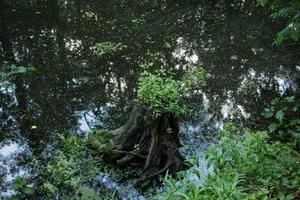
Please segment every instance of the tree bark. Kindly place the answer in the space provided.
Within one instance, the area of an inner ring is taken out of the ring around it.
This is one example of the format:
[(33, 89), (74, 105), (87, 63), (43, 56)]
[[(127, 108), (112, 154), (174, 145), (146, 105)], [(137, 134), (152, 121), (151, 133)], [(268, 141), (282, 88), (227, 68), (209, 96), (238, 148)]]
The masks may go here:
[[(180, 154), (179, 149), (181, 145), (179, 141), (179, 123), (177, 118), (173, 115), (169, 113), (166, 113), (155, 119), (151, 119), (149, 110), (145, 107), (141, 105), (136, 105), (133, 110), (126, 124), (117, 129), (103, 133), (107, 137), (111, 138), (110, 140), (114, 147), (111, 149), (103, 151), (104, 157), (107, 161), (111, 161), (121, 166), (127, 166), (133, 164), (137, 164), (143, 168), (143, 175), (136, 181), (140, 184), (143, 184), (157, 178), (160, 174), (164, 174), (167, 170), (171, 173), (174, 173), (187, 167), (184, 157)], [(89, 143), (92, 148), (97, 149), (102, 148), (100, 143), (93, 135), (89, 135)]]

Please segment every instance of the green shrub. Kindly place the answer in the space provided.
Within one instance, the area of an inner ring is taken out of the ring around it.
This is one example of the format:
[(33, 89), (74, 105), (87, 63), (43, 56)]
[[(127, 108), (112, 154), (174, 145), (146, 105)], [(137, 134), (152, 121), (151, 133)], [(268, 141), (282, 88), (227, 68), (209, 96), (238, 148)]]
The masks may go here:
[[(228, 124), (223, 131), (220, 132), (220, 141), (218, 145), (209, 148), (206, 157), (208, 161), (208, 167), (213, 166), (214, 172), (206, 176), (202, 175), (197, 168), (193, 169), (186, 173), (177, 180), (167, 177), (165, 182), (167, 193), (161, 196), (157, 199), (210, 199), (219, 199), (217, 200), (230, 199), (234, 200), (245, 199), (251, 200), (260, 199), (299, 199), (300, 195), (300, 157), (299, 153), (293, 150), (292, 145), (278, 141), (269, 143), (269, 136), (266, 131), (262, 132), (240, 131), (231, 124)], [(191, 173), (205, 181), (202, 186), (189, 178)]]
[(300, 148), (300, 117), (299, 113), (300, 109), (300, 101), (296, 100), (295, 96), (288, 96), (280, 99), (278, 98), (272, 100), (270, 108), (266, 108), (262, 114), (265, 118), (269, 119), (271, 124), (268, 127), (272, 139), (279, 140), (285, 142), (293, 143), (296, 149), (299, 150)]
[(20, 176), (15, 179), (12, 184), (12, 189), (17, 192), (16, 193), (15, 195), (11, 196), (11, 200), (17, 199), (28, 198), (32, 196), (35, 192), (34, 188), (34, 184), (30, 183), (29, 184), (29, 180), (22, 176)]
[[(36, 159), (32, 160), (32, 165), (34, 168), (34, 173), (32, 178), (38, 183), (35, 187), (22, 177), (17, 178), (12, 188), (18, 192), (16, 197), (27, 197), (29, 192), (38, 194), (43, 196), (47, 199), (52, 199), (57, 195), (64, 199), (77, 199), (80, 189), (87, 192), (87, 186), (93, 178), (98, 175), (98, 170), (96, 161), (89, 154), (87, 151), (86, 142), (80, 139), (72, 133), (65, 135), (59, 135), (59, 143), (57, 152), (52, 152), (50, 160)], [(89, 196), (86, 193), (85, 196)], [(90, 188), (89, 191), (93, 189)]]
[(159, 69), (153, 72), (149, 72), (149, 66), (152, 66), (150, 62), (148, 65), (144, 65), (144, 70), (138, 80), (138, 98), (139, 102), (149, 107), (155, 119), (163, 113), (171, 113), (178, 116), (186, 112), (186, 107), (182, 104), (181, 99), (183, 94), (190, 90), (198, 81), (202, 79), (205, 73), (204, 68), (190, 72), (186, 73), (181, 80), (176, 80), (172, 75), (171, 71), (166, 69)]
[(173, 79), (167, 75), (166, 70), (162, 69), (161, 70), (157, 70), (155, 74), (150, 73), (146, 71), (144, 71), (139, 79), (138, 99), (145, 104), (150, 106), (150, 108), (153, 112), (154, 116), (157, 117), (164, 113), (169, 112), (173, 113), (177, 115), (184, 113), (185, 109), (180, 102), (180, 82)]
[(53, 160), (53, 161), (48, 163), (45, 169), (46, 173), (42, 178), (43, 185), (41, 189), (47, 196), (51, 196), (55, 195), (58, 191), (62, 193), (62, 195), (72, 196), (81, 185), (85, 184), (92, 180), (98, 174), (95, 161), (92, 157), (87, 154), (86, 150), (86, 142), (78, 138), (73, 134), (68, 134), (67, 136), (59, 135), (59, 145), (60, 149), (59, 153)]
[(232, 125), (229, 125), (221, 134), (223, 135), (218, 146), (211, 148), (208, 152), (207, 156), (209, 163), (213, 165), (217, 174), (228, 174), (233, 171), (241, 175), (243, 179), (239, 184), (248, 199), (273, 199), (271, 198), (278, 199), (283, 196), (296, 199), (300, 194), (300, 169), (298, 166), (300, 162), (299, 154), (291, 148), (290, 144), (284, 144), (278, 141), (269, 144), (269, 137), (267, 132), (250, 132), (248, 131), (240, 136), (236, 131), (232, 132)]
[(48, 176), (47, 179), (49, 181), (45, 182), (48, 184), (52, 183), (56, 188), (63, 188), (69, 190), (76, 188), (79, 184), (81, 180), (80, 179), (80, 169), (74, 158), (68, 158), (63, 154), (59, 154), (61, 155), (57, 156), (54, 163), (48, 164), (46, 168)]

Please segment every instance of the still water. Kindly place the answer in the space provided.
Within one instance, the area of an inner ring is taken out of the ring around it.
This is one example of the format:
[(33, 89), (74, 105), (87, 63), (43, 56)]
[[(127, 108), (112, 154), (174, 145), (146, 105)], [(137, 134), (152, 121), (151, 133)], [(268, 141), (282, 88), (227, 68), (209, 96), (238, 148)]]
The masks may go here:
[[(51, 150), (51, 144), (56, 142), (56, 132), (65, 133), (71, 131), (83, 137), (93, 128), (107, 129), (116, 127), (125, 122), (134, 102), (136, 91), (136, 80), (141, 70), (138, 66), (145, 61), (153, 54), (160, 52), (165, 67), (175, 67), (180, 73), (188, 68), (204, 66), (208, 73), (206, 78), (185, 100), (193, 114), (182, 118), (182, 140), (185, 145), (184, 151), (187, 156), (203, 152), (205, 148), (211, 144), (217, 130), (221, 129), (226, 121), (234, 121), (238, 124), (252, 126), (261, 120), (260, 113), (272, 98), (294, 92), (298, 88), (300, 64), (299, 48), (290, 45), (278, 47), (271, 46), (272, 39), (280, 26), (271, 20), (267, 11), (256, 7), (252, 1), (218, 1), (214, 3), (203, 1), (166, 2), (154, 3), (140, 3), (133, 1), (85, 1), (53, 0), (33, 1), (1, 1), (0, 6), (1, 12), (0, 71), (5, 70), (5, 61), (20, 66), (35, 66), (38, 70), (13, 80), (14, 88), (0, 88), (0, 196), (4, 197), (11, 193), (8, 185), (18, 176), (29, 176), (32, 170), (26, 165), (34, 155), (39, 155)], [(108, 42), (124, 43), (128, 47), (125, 51), (99, 58), (93, 52), (91, 47), (97, 42)], [(110, 181), (109, 187), (121, 187), (103, 173), (101, 180), (104, 185), (103, 179)]]

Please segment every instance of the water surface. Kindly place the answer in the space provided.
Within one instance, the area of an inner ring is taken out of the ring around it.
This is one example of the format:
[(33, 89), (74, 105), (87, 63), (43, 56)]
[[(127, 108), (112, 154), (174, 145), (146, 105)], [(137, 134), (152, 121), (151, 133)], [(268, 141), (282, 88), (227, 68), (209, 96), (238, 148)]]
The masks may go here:
[[(269, 19), (267, 11), (257, 8), (252, 1), (224, 1), (220, 0), (215, 3), (203, 1), (166, 2), (156, 3), (140, 3), (133, 1), (68, 1), (50, 0), (46, 1), (1, 1), (0, 56), (1, 70), (5, 70), (5, 61), (20, 66), (34, 65), (38, 70), (13, 80), (15, 87), (8, 89), (1, 88), (0, 97), (0, 182), (11, 182), (17, 176), (31, 172), (26, 166), (27, 161), (34, 155), (39, 155), (56, 140), (56, 132), (64, 133), (72, 131), (82, 136), (93, 128), (114, 128), (125, 122), (136, 95), (136, 81), (141, 69), (137, 66), (146, 61), (152, 53), (161, 52), (165, 67), (174, 67), (180, 72), (189, 68), (202, 66), (208, 71), (208, 76), (185, 101), (192, 111), (192, 116), (182, 117), (182, 142), (187, 145), (184, 150), (188, 155), (203, 151), (209, 144), (216, 131), (223, 127), (224, 122), (232, 120), (243, 125), (254, 125), (261, 119), (260, 114), (264, 107), (275, 97), (290, 93), (298, 87), (300, 62), (299, 49), (290, 45), (279, 47), (271, 46), (272, 39), (280, 26)], [(99, 58), (94, 54), (91, 48), (97, 42), (122, 42), (128, 47), (125, 51)], [(5, 196), (9, 187), (3, 183), (1, 196)]]

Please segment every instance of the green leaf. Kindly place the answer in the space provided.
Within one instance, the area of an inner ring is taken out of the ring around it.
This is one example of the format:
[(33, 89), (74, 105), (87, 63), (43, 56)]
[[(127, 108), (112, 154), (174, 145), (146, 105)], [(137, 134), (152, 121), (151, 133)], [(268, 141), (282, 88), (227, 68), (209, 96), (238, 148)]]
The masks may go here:
[(43, 189), (53, 194), (58, 190), (56, 187), (49, 182), (45, 182), (43, 185)]
[(15, 68), (17, 69), (12, 72), (14, 73), (26, 73), (26, 71), (27, 71), (25, 67), (17, 67), (19, 68)]
[(281, 110), (277, 112), (275, 116), (280, 122), (283, 120), (284, 116), (284, 112)]
[(257, 5), (261, 6), (265, 6), (269, 1), (270, 0), (257, 0), (256, 3), (257, 1)]
[(295, 96), (290, 96), (283, 98), (289, 103), (293, 103), (295, 100)]
[(273, 113), (271, 109), (270, 108), (266, 108), (262, 113), (262, 116), (266, 118), (271, 118), (273, 115)]
[(277, 124), (273, 123), (272, 124), (268, 126), (269, 131), (272, 132), (276, 131), (277, 127)]
[(27, 71), (31, 72), (35, 72), (39, 70), (35, 67), (33, 66), (29, 66), (31, 67), (26, 67)]
[(24, 189), (24, 193), (28, 195), (30, 195), (34, 194), (34, 190), (33, 186), (31, 187), (27, 187)]
[(6, 89), (10, 88), (14, 86), (14, 84), (13, 84), (8, 81), (3, 81), (1, 82), (0, 80), (0, 87), (6, 88)]

